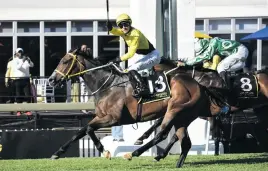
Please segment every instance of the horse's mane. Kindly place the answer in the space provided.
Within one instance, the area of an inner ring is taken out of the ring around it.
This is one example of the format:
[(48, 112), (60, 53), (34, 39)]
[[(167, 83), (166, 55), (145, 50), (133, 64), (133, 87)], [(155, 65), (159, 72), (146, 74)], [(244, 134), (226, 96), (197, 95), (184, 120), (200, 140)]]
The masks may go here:
[(177, 61), (176, 60), (172, 60), (165, 57), (161, 57), (161, 59), (160, 64), (167, 65), (175, 68), (176, 66), (177, 68)]
[[(73, 49), (68, 52), (71, 53), (81, 56), (86, 61), (96, 66), (96, 67), (99, 66), (105, 65), (109, 63), (112, 59), (116, 58), (118, 56), (110, 56), (112, 55), (108, 56), (101, 55), (99, 56), (94, 58), (92, 54), (90, 53), (86, 53), (80, 50), (80, 48), (75, 48), (77, 49)], [(115, 75), (122, 76), (122, 73), (120, 73), (115, 69), (117, 68), (115, 68), (111, 66), (112, 67), (107, 67), (103, 68), (103, 70), (110, 71), (111, 69), (115, 72), (113, 72)]]
[(95, 58), (97, 60), (103, 64), (103, 65), (109, 63), (109, 62), (119, 56), (111, 55), (100, 54), (99, 56)]

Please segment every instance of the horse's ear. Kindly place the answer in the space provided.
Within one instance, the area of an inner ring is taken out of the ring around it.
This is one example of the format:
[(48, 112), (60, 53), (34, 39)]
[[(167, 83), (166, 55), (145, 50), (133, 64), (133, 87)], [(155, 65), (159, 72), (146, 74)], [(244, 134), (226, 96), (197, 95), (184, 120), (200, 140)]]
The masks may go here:
[(77, 54), (78, 51), (79, 53), (80, 49), (81, 48), (77, 48), (71, 52), (74, 54)]

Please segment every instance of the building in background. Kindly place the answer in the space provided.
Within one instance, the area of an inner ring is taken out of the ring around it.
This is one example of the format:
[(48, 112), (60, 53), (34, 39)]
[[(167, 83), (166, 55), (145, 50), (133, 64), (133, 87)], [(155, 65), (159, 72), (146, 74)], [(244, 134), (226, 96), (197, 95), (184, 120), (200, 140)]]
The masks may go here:
[[(73, 1), (69, 0), (59, 0), (55, 1), (51, 0), (41, 1), (37, 3), (33, 0), (24, 0), (22, 1), (12, 0), (2, 2), (0, 9), (0, 57), (2, 61), (0, 64), (0, 76), (4, 76), (7, 61), (11, 56), (17, 47), (22, 47), (31, 58), (36, 65), (31, 72), (35, 76), (46, 76), (50, 75), (61, 57), (70, 49), (83, 44), (87, 44), (93, 51), (95, 57), (102, 54), (109, 53), (119, 54), (119, 43), (114, 36), (108, 35), (105, 25), (105, 21), (107, 16), (105, 0), (94, 1), (82, 0)], [(196, 0), (195, 21), (195, 30), (219, 37), (237, 40), (264, 27), (268, 24), (267, 0), (247, 0), (249, 1), (237, 0), (216, 1), (212, 0)], [(134, 20), (132, 24), (136, 25), (153, 42), (163, 55), (175, 59), (179, 53), (177, 50), (177, 9), (176, 0), (161, 0), (157, 1), (153, 0), (110, 0), (110, 19), (114, 21), (120, 13), (130, 13)], [(256, 56), (262, 57), (262, 61), (263, 65), (268, 65), (268, 41), (251, 41), (251, 45), (253, 53), (253, 64), (256, 64)], [(141, 6), (142, 3), (146, 5)]]

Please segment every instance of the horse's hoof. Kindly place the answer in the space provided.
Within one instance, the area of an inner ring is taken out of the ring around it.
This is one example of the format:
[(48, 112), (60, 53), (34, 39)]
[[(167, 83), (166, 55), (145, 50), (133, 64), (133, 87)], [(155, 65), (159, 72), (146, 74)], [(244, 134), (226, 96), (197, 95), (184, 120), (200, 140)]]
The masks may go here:
[(123, 158), (129, 160), (129, 161), (132, 160), (132, 154), (130, 153), (128, 153), (124, 155)]
[(51, 160), (54, 160), (59, 159), (59, 156), (55, 155), (52, 155), (51, 158)]
[(111, 160), (111, 155), (110, 151), (106, 150), (105, 150), (103, 154), (105, 158)]
[(154, 162), (159, 162), (161, 158), (158, 156), (157, 155), (154, 159)]
[(142, 140), (138, 140), (133, 144), (136, 145), (142, 145), (143, 143), (143, 141)]
[(154, 158), (153, 161), (154, 162), (158, 162), (160, 161)]

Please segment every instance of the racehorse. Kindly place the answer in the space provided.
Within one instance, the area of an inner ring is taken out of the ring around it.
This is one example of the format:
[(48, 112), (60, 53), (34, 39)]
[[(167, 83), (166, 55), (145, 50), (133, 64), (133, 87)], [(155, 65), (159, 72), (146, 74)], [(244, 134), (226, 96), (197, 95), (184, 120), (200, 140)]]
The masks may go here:
[[(256, 89), (260, 89), (258, 93), (261, 96), (258, 98), (252, 98), (248, 97), (245, 99), (240, 99), (234, 96), (231, 97), (236, 98), (231, 100), (231, 103), (236, 100), (237, 101), (236, 105), (232, 107), (230, 112), (234, 112), (238, 110), (241, 110), (253, 107), (256, 108), (261, 108), (267, 106), (267, 88), (264, 86), (267, 82), (267, 75), (266, 70), (262, 70), (252, 74), (257, 78), (257, 82), (249, 82), (243, 82), (243, 78), (239, 80), (241, 83), (240, 87), (243, 89), (243, 84), (247, 83), (249, 87), (256, 83)], [(186, 73), (190, 75), (202, 85), (208, 88), (216, 88), (220, 89), (223, 88), (223, 84), (222, 80), (215, 71), (211, 71), (204, 69), (196, 70), (194, 75), (194, 69), (190, 69), (182, 68)], [(163, 118), (160, 118), (140, 137), (136, 140), (135, 145), (139, 145), (143, 144), (143, 140), (148, 138), (151, 133), (159, 126), (160, 126)], [(166, 157), (169, 151), (172, 147), (175, 142), (178, 141), (178, 137), (175, 133), (172, 137), (169, 143), (161, 154), (158, 154), (154, 159), (157, 161)], [(219, 121), (215, 120), (215, 118), (209, 117), (207, 119), (211, 122), (210, 131), (213, 131), (214, 134), (219, 134)], [(219, 140), (217, 136), (215, 142), (216, 147), (215, 151), (215, 155), (218, 155), (219, 145)], [(232, 92), (238, 94), (234, 91), (238, 91), (240, 90), (235, 90)], [(226, 101), (228, 103), (228, 99), (225, 99)], [(172, 67), (175, 67), (174, 63)], [(245, 78), (248, 79), (250, 78)], [(215, 135), (218, 136), (220, 135)]]
[[(62, 153), (66, 151), (70, 144), (88, 134), (91, 138), (99, 151), (109, 158), (110, 158), (109, 152), (104, 150), (103, 146), (97, 138), (94, 131), (100, 128), (118, 125), (131, 124), (136, 122), (138, 99), (134, 98), (131, 93), (133, 89), (131, 85), (128, 81), (128, 77), (120, 71), (116, 65), (111, 63), (105, 64), (91, 58), (87, 58), (83, 55), (81, 55), (78, 49), (64, 56), (54, 72), (49, 79), (50, 84), (55, 86), (60, 82), (71, 77), (81, 75), (89, 88), (95, 96), (96, 112), (96, 117), (83, 128), (69, 141), (60, 148), (51, 158), (57, 159)], [(154, 145), (166, 138), (170, 129), (174, 126), (176, 131), (176, 135), (181, 143), (182, 152), (176, 167), (182, 166), (191, 146), (191, 142), (187, 132), (188, 125), (199, 116), (208, 117), (217, 114), (225, 103), (220, 99), (214, 96), (208, 89), (201, 85), (185, 72), (181, 72), (176, 68), (166, 72), (170, 86), (171, 97), (166, 99), (150, 103), (146, 103), (143, 108), (140, 122), (151, 120), (164, 116), (164, 118), (161, 124), (160, 131), (153, 139), (142, 147), (130, 154), (126, 154), (124, 157), (130, 160), (134, 156), (139, 156), (145, 151)], [(259, 82), (260, 92), (267, 97), (267, 91), (264, 86), (267, 82), (267, 75), (262, 72), (257, 75)], [(163, 65), (161, 68), (165, 71), (165, 67), (170, 69), (175, 67), (171, 65)], [(239, 107), (232, 107), (231, 110), (237, 110)], [(244, 109), (240, 105), (239, 109)], [(245, 106), (246, 109), (251, 106)]]
[[(139, 99), (134, 98), (132, 95), (133, 88), (129, 82), (128, 76), (121, 71), (114, 63), (102, 63), (101, 60), (91, 58), (82, 54), (79, 48), (70, 53), (68, 53), (63, 57), (55, 70), (49, 78), (49, 82), (52, 86), (56, 86), (66, 79), (80, 75), (84, 79), (87, 86), (95, 97), (95, 113), (96, 117), (80, 130), (67, 142), (57, 151), (52, 155), (52, 159), (58, 159), (68, 148), (71, 144), (88, 134), (89, 135), (99, 151), (107, 158), (111, 158), (110, 152), (104, 149), (104, 147), (93, 132), (100, 128), (128, 124), (132, 124), (137, 122), (137, 116)], [(206, 89), (189, 76), (185, 74), (177, 74), (174, 72), (167, 75), (170, 87), (171, 97), (157, 101), (143, 104), (141, 115), (139, 122), (143, 122), (156, 119), (164, 116), (164, 117), (159, 134), (155, 138), (153, 144), (156, 144), (166, 138), (173, 125), (176, 127), (178, 137), (181, 143), (182, 153), (176, 167), (181, 167), (183, 164), (188, 152), (191, 147), (191, 143), (187, 131), (187, 126), (201, 114), (205, 116), (211, 116), (210, 101), (207, 95)], [(221, 109), (216, 107), (213, 111), (218, 111)]]
[[(223, 80), (218, 76), (217, 72), (216, 72), (212, 70), (200, 68), (203, 66), (199, 66), (196, 71), (194, 68), (180, 68), (185, 72), (190, 75), (200, 84), (208, 88), (223, 88), (223, 84), (224, 84)], [(215, 139), (215, 155), (219, 154), (218, 148), (219, 144), (219, 140), (217, 136), (219, 136), (219, 121), (217, 121), (215, 117), (200, 117), (201, 119), (208, 120), (210, 123), (210, 131), (212, 132)], [(136, 140), (135, 145), (139, 145), (143, 144), (143, 140), (147, 139), (156, 129), (159, 125), (160, 126), (163, 119), (163, 117), (162, 117), (157, 120), (154, 123), (149, 129)], [(172, 138), (166, 149), (162, 153), (155, 157), (155, 160), (159, 161), (160, 159), (165, 157), (168, 153), (172, 146), (177, 140), (178, 142), (178, 136), (177, 138), (176, 133)], [(165, 58), (163, 58), (162, 62), (164, 61), (165, 65), (176, 67), (174, 61), (169, 60), (165, 60)], [(172, 69), (170, 68), (166, 68), (166, 70)], [(157, 70), (157, 65), (156, 68)]]

